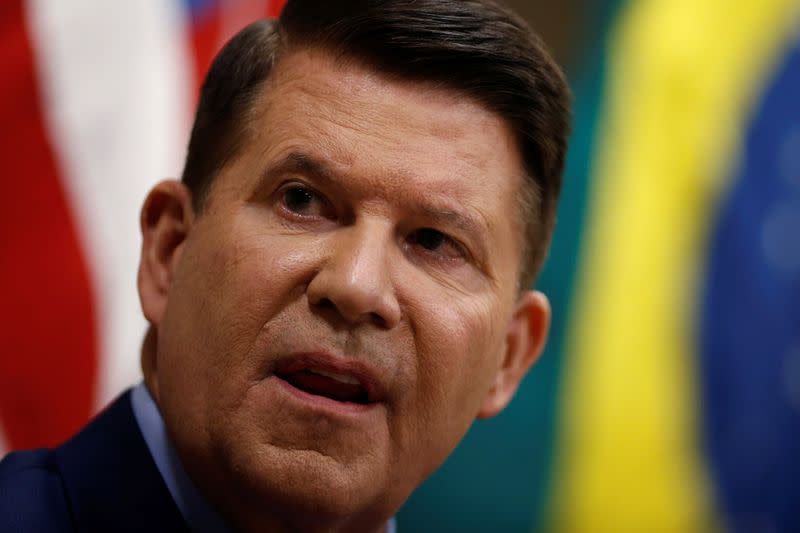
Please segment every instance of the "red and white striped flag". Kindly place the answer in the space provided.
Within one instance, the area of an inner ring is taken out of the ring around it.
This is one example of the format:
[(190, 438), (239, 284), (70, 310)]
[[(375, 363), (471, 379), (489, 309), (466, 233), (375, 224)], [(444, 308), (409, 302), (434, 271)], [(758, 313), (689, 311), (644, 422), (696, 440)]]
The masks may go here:
[(141, 379), (138, 351), (145, 328), (135, 287), (139, 250), (138, 211), (149, 187), (162, 178), (179, 177), (201, 76), (219, 47), (242, 26), (257, 18), (276, 15), (284, 0), (138, 0), (134, 2), (101, 0), (6, 0), (0, 7), (0, 119), (3, 192), (0, 196), (0, 226), (4, 234), (0, 248), (0, 347), (0, 454), (11, 449), (56, 445), (76, 430), (95, 412), (126, 387)]

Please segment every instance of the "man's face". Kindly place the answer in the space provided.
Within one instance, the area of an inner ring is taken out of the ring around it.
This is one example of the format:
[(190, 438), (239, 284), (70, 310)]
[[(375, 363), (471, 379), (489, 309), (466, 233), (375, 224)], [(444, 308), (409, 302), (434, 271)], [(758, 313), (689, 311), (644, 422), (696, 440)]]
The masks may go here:
[(459, 94), (410, 82), (399, 82), (353, 64), (341, 65), (320, 51), (300, 51), (283, 59), (264, 89), (249, 138), (236, 157), (216, 178), (203, 211), (194, 217), (187, 202), (180, 204), (187, 213), (160, 213), (180, 221), (186, 236), (178, 244), (161, 244), (166, 292), (156, 304), (143, 290), (145, 312), (158, 331), (157, 358), (148, 378), (176, 446), (194, 480), (233, 514), (242, 506), (264, 504), (330, 515), (364, 512), (378, 518), (394, 511), (411, 491), (445, 459), (477, 416), (494, 414), (504, 406), (520, 378), (516, 372), (505, 383), (509, 354), (522, 345), (538, 353), (544, 338), (524, 340), (514, 328), (543, 332), (547, 325), (546, 300), (537, 316), (520, 307), (517, 290), (521, 227), (516, 215), (523, 168), (511, 129), (499, 117)]

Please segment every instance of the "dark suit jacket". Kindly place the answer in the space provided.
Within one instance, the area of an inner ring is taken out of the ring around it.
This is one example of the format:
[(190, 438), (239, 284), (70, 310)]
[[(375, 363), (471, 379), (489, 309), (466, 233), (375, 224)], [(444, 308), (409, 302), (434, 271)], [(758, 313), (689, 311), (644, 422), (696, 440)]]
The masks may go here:
[(188, 529), (151, 456), (134, 416), (128, 390), (78, 434), (58, 448), (10, 453), (0, 464), (0, 532), (180, 532)]

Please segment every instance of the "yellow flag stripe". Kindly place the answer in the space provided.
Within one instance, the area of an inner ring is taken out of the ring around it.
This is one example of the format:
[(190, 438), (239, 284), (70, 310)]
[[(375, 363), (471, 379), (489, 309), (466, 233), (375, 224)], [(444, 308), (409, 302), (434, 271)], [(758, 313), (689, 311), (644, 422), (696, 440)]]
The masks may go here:
[(604, 127), (600, 127), (592, 194), (572, 321), (567, 345), (562, 418), (556, 461), (551, 530), (568, 533), (697, 532), (716, 530), (718, 524), (700, 454), (692, 317), (709, 216), (725, 175), (735, 163), (736, 149), (753, 102), (783, 49), (798, 14), (797, 0), (643, 0), (631, 3), (622, 14), (611, 43)]

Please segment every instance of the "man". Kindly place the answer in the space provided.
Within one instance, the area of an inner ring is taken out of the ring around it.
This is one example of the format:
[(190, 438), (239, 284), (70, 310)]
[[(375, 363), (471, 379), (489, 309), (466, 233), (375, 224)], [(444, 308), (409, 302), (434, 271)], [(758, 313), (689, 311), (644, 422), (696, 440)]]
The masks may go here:
[(567, 126), (567, 90), (561, 73), (522, 20), (488, 0), (405, 0), (320, 2), (291, 0), (277, 23), (258, 22), (245, 29), (220, 52), (205, 80), (182, 180), (156, 184), (142, 208), (143, 245), (138, 281), (142, 309), (151, 326), (142, 350), (143, 384), (121, 397), (82, 432), (59, 449), (11, 454), (0, 467), (1, 523), (22, 530), (382, 531), (411, 492), (444, 461), (476, 417), (490, 417), (503, 409), (544, 346), (550, 312), (546, 296), (528, 289), (541, 266), (552, 229), (563, 164)]

